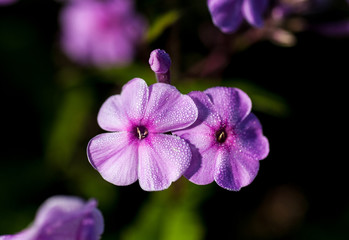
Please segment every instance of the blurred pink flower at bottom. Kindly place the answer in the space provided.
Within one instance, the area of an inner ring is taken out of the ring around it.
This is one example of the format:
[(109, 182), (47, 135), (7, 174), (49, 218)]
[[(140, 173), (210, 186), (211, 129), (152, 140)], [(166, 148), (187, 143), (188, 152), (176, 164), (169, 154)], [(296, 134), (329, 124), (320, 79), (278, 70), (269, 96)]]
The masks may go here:
[(98, 240), (103, 232), (104, 230), (104, 222), (101, 212), (96, 208), (97, 204), (96, 200), (91, 200), (86, 203), (79, 198), (75, 197), (61, 196), (56, 196), (48, 199), (39, 209), (34, 222), (31, 226), (19, 233), (11, 235), (0, 236), (0, 240)]

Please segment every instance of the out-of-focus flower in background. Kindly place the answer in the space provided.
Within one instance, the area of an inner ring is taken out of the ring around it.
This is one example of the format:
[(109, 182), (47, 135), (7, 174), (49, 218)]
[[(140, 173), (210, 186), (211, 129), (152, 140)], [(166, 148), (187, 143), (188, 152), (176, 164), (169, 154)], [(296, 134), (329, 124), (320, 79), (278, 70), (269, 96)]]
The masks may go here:
[(101, 212), (96, 208), (97, 204), (96, 200), (91, 200), (86, 203), (79, 198), (67, 196), (54, 196), (45, 201), (38, 211), (34, 222), (31, 226), (19, 233), (14, 235), (10, 235), (0, 236), (0, 240), (64, 240), (98, 240), (103, 232), (104, 230), (104, 221)]
[(269, 154), (269, 146), (268, 139), (262, 134), (262, 127), (256, 116), (250, 112), (252, 105), (251, 101), (247, 94), (237, 88), (215, 87), (202, 92), (194, 91), (189, 94), (197, 105), (199, 110), (198, 121), (188, 128), (174, 133), (187, 140), (192, 144), (193, 158), (190, 166), (184, 176), (196, 184), (203, 185), (216, 181), (219, 186), (229, 190), (237, 191), (251, 183), (256, 176), (259, 169), (259, 160), (263, 159)]
[(235, 32), (239, 27), (245, 18), (252, 26), (261, 27), (263, 24), (263, 14), (268, 6), (269, 0), (208, 0), (207, 4), (212, 18), (213, 23), (219, 28), (222, 32), (227, 33)]
[(17, 0), (0, 0), (0, 6), (3, 5), (7, 5), (17, 2)]
[(167, 189), (172, 183), (182, 176), (189, 166), (192, 155), (189, 144), (183, 139), (167, 133), (188, 127), (196, 121), (198, 113), (197, 107), (190, 97), (182, 94), (173, 86), (163, 83), (156, 83), (148, 87), (144, 80), (137, 78), (130, 81), (123, 86), (121, 94), (112, 96), (105, 101), (98, 114), (98, 122), (101, 128), (111, 132), (98, 135), (89, 142), (87, 150), (89, 161), (105, 180), (119, 186), (133, 184), (138, 178), (141, 188), (147, 191), (155, 191)]
[(122, 66), (128, 64), (133, 60), (137, 47), (141, 42), (147, 26), (145, 19), (138, 13), (134, 10), (134, 2), (131, 0), (108, 0), (104, 1), (90, 0), (77, 0), (67, 3), (63, 10), (60, 17), (62, 34), (61, 39), (61, 44), (64, 51), (71, 59), (81, 64), (88, 65), (94, 65), (100, 67)]

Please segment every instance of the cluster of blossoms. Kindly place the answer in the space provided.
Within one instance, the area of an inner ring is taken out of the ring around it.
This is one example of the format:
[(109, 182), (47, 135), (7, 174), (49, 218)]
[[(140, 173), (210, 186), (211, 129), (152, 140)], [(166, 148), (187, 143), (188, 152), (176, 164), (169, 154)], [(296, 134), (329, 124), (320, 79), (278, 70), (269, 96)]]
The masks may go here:
[(104, 230), (104, 221), (101, 212), (96, 208), (97, 204), (96, 200), (91, 200), (86, 203), (77, 197), (63, 196), (54, 196), (45, 201), (38, 211), (35, 220), (31, 226), (17, 234), (0, 236), (0, 240), (98, 240), (103, 232)]
[(98, 114), (98, 123), (102, 129), (110, 132), (101, 134), (93, 138), (88, 144), (87, 151), (89, 161), (105, 180), (120, 186), (129, 185), (138, 180), (141, 188), (147, 191), (156, 191), (168, 188), (170, 184), (183, 175), (192, 182), (201, 185), (208, 184), (214, 181), (220, 186), (226, 189), (236, 191), (252, 182), (259, 170), (259, 160), (263, 159), (268, 155), (269, 147), (267, 138), (263, 136), (261, 124), (255, 115), (251, 111), (251, 99), (241, 90), (236, 88), (222, 87), (210, 88), (203, 92), (195, 91), (185, 95), (181, 94), (175, 87), (169, 84), (169, 70), (170, 60), (168, 55), (162, 50), (154, 50), (151, 55), (149, 62), (157, 77), (163, 81), (148, 86), (144, 80), (136, 78), (124, 85), (120, 94), (112, 96), (105, 101)]
[[(148, 86), (143, 79), (135, 78), (124, 85), (120, 94), (112, 96), (106, 100), (99, 111), (97, 120), (101, 128), (109, 132), (100, 134), (89, 141), (87, 148), (88, 160), (105, 180), (119, 186), (130, 185), (138, 180), (141, 188), (147, 191), (159, 191), (167, 188), (182, 175), (195, 184), (204, 185), (214, 181), (223, 188), (236, 191), (251, 183), (256, 176), (259, 169), (259, 162), (269, 154), (269, 142), (263, 134), (260, 122), (251, 111), (251, 101), (247, 94), (238, 88), (220, 87), (209, 88), (203, 92), (194, 91), (186, 95), (180, 93), (174, 86), (170, 85), (170, 71), (171, 59), (167, 53), (158, 49), (151, 53), (149, 61), (151, 69), (155, 72), (158, 83)], [(62, 48), (70, 58), (82, 64), (101, 66), (116, 66), (130, 63), (135, 55), (135, 47), (139, 44), (146, 29), (146, 23), (142, 16), (135, 12), (132, 0), (71, 0), (63, 10), (61, 15), (62, 35), (61, 42)], [(95, 200), (85, 202), (75, 197), (57, 196), (49, 199), (40, 207), (33, 223), (26, 229), (16, 234), (0, 236), (0, 240), (98, 240), (104, 230), (104, 220)], [(262, 16), (268, 4), (268, 0), (207, 0), (214, 24), (224, 32), (235, 32), (245, 18), (253, 26), (260, 27), (263, 23)], [(1, 5), (12, 3), (16, 0), (0, 0)]]

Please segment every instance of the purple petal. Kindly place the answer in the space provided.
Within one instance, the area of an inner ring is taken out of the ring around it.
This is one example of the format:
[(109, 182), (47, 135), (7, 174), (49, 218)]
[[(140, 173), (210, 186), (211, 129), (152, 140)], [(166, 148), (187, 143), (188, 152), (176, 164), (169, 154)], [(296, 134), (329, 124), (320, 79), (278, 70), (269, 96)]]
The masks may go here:
[(223, 123), (227, 125), (234, 126), (241, 121), (250, 113), (252, 105), (251, 101), (247, 94), (241, 90), (236, 88), (222, 87), (216, 87), (205, 90), (205, 93), (208, 94), (214, 105), (216, 110), (219, 114), (222, 119)]
[(243, 16), (241, 10), (243, 0), (208, 0), (207, 2), (209, 10), (211, 14), (213, 23), (219, 28), (222, 32), (229, 33), (236, 31), (242, 22), (243, 18)]
[(269, 151), (269, 143), (267, 138), (263, 135), (262, 131), (262, 127), (257, 117), (252, 113), (251, 113), (236, 127), (237, 141), (237, 146), (244, 154), (248, 154), (252, 159), (257, 160), (262, 160), (268, 155)]
[(198, 108), (198, 119), (193, 125), (186, 129), (173, 132), (188, 141), (191, 146), (193, 155), (190, 166), (184, 175), (188, 179), (196, 184), (202, 185), (211, 183), (214, 179), (215, 157), (218, 149), (216, 145), (215, 134), (215, 130), (220, 128), (221, 120), (207, 94), (197, 91), (189, 93), (189, 95), (193, 100)]
[(169, 54), (167, 54), (164, 50), (158, 49), (154, 50), (153, 50), (150, 55), (149, 62), (151, 69), (156, 73), (165, 73), (169, 71), (171, 64), (171, 60)]
[(150, 132), (162, 133), (176, 130), (185, 128), (189, 126), (195, 122), (197, 118), (198, 112), (196, 105), (190, 97), (186, 95), (182, 95), (174, 86), (168, 84), (160, 83), (155, 83), (149, 87), (149, 99), (147, 107), (142, 123), (149, 128)]
[(99, 172), (105, 180), (119, 186), (128, 185), (134, 183), (137, 179), (138, 154), (137, 145), (137, 141), (134, 141), (135, 137), (132, 133), (124, 132), (118, 132), (114, 133), (106, 133), (98, 135), (92, 139), (90, 141), (87, 148), (88, 159), (95, 169), (99, 171)]
[(94, 199), (86, 203), (80, 199), (75, 197), (59, 196), (48, 198), (38, 211), (34, 223), (27, 229), (18, 234), (5, 236), (0, 237), (3, 240), (52, 240), (57, 239), (74, 240), (78, 239), (91, 240), (98, 240), (103, 232), (104, 230), (104, 224), (103, 217), (97, 208), (96, 210), (97, 203)]
[[(218, 149), (219, 149), (217, 145), (206, 146), (208, 147), (199, 149), (194, 146), (196, 145), (191, 145), (192, 149), (192, 153), (193, 157), (190, 165), (188, 169), (184, 175), (187, 179), (196, 184), (201, 185), (205, 185), (210, 183), (214, 181), (215, 166), (216, 162), (216, 157)], [(196, 138), (198, 139), (201, 135), (197, 135), (194, 137), (192, 134), (191, 139)]]
[[(14, 3), (18, 1), (16, 0), (0, 0), (0, 5), (9, 5)], [(1, 240), (1, 236), (0, 239)]]
[(215, 173), (214, 178), (218, 185), (226, 189), (234, 191), (238, 191), (243, 187), (249, 185), (257, 175), (259, 168), (259, 161), (254, 160), (250, 156), (238, 151), (224, 147), (219, 150), (217, 155), (217, 159)]
[(125, 65), (132, 61), (137, 46), (140, 42), (145, 31), (146, 25), (145, 20), (138, 13), (134, 11), (133, 1), (129, 0), (118, 0), (98, 1), (94, 0), (84, 1), (71, 1), (62, 11), (60, 19), (61, 20), (62, 30), (61, 44), (67, 55), (74, 60), (83, 64), (91, 64), (104, 67), (114, 65)]
[(189, 165), (192, 154), (191, 153), (189, 145), (182, 139), (174, 135), (158, 134), (150, 134), (139, 144), (139, 166), (138, 171), (139, 181), (141, 188), (147, 191), (154, 191), (163, 190), (169, 187), (172, 182), (177, 180), (185, 172)]
[[(103, 219), (100, 212), (96, 209), (97, 203), (95, 200), (91, 200), (85, 204), (80, 198), (71, 197), (57, 196), (49, 199), (40, 207), (34, 225), (41, 226), (41, 230), (35, 239), (75, 239), (98, 240), (104, 229)], [(83, 235), (86, 238), (82, 238)]]
[(121, 95), (115, 95), (110, 97), (105, 101), (100, 110), (98, 116), (98, 122), (101, 128), (108, 131), (121, 131), (130, 130), (132, 123), (137, 122), (143, 117), (146, 106), (148, 99), (148, 87), (145, 81), (139, 78), (131, 79), (127, 84), (124, 85), (122, 90)]
[(269, 0), (244, 0), (242, 7), (242, 11), (245, 18), (250, 24), (256, 27), (262, 27), (263, 25), (263, 14), (268, 6)]

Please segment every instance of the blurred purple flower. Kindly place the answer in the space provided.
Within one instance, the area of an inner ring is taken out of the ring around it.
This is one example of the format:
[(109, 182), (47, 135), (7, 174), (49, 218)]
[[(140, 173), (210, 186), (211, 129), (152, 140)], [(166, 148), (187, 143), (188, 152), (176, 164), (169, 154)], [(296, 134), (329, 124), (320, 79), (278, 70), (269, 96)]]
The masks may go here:
[(171, 60), (169, 55), (165, 51), (160, 49), (157, 49), (152, 51), (150, 55), (149, 62), (151, 69), (155, 72), (156, 76), (158, 82), (166, 83), (170, 84), (170, 72)]
[(270, 0), (207, 0), (208, 7), (214, 24), (224, 33), (231, 33), (236, 31), (241, 24), (244, 18), (252, 25), (256, 27), (262, 27), (263, 23), (263, 14), (267, 7)]
[(0, 240), (98, 240), (103, 232), (104, 230), (104, 223), (103, 218), (100, 212), (96, 207), (98, 203), (94, 200), (91, 200), (85, 203), (80, 199), (75, 197), (61, 196), (57, 196), (47, 199), (39, 209), (34, 222), (30, 227), (15, 235), (0, 236)]
[(105, 101), (100, 110), (97, 119), (101, 128), (112, 133), (103, 133), (90, 140), (87, 149), (88, 158), (93, 167), (100, 173), (105, 180), (119, 186), (133, 184), (138, 178), (141, 188), (147, 191), (154, 191), (166, 189), (184, 173), (189, 166), (192, 154), (188, 143), (179, 137), (166, 133), (188, 127), (196, 121), (198, 113), (197, 107), (190, 97), (182, 94), (172, 85), (161, 83), (156, 83), (148, 87), (144, 80), (137, 78), (130, 81), (123, 86), (121, 94), (112, 96)]
[(259, 160), (263, 159), (269, 154), (269, 144), (267, 138), (263, 136), (261, 124), (255, 115), (251, 113), (251, 101), (247, 94), (240, 90), (235, 88), (221, 87), (214, 87), (202, 92), (195, 91), (188, 94), (197, 105), (199, 112), (197, 122), (188, 128), (173, 133), (191, 142), (193, 156), (191, 164), (184, 176), (194, 183), (201, 185), (208, 184), (215, 180), (219, 186), (229, 190), (237, 191), (241, 188), (251, 183), (257, 174), (259, 167)]
[(0, 0), (0, 5), (9, 5), (14, 3), (18, 1), (16, 0)]
[(61, 21), (62, 31), (61, 44), (63, 49), (69, 57), (79, 63), (100, 66), (120, 66), (129, 64), (133, 59), (136, 47), (141, 41), (146, 28), (146, 23), (142, 16), (135, 12), (134, 5), (132, 0), (107, 0), (103, 1), (93, 0), (73, 0), (63, 10), (61, 14)]

